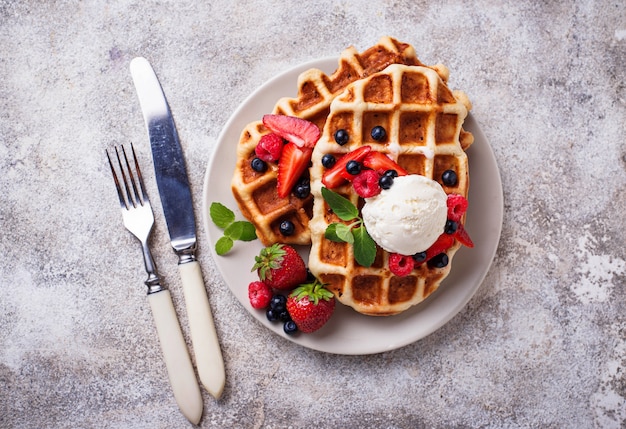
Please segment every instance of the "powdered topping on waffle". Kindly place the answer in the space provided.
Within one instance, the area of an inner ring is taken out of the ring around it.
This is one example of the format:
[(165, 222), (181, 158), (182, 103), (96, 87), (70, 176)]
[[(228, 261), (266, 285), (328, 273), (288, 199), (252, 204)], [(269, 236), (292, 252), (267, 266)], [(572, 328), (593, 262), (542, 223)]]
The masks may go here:
[[(237, 149), (237, 162), (231, 184), (233, 194), (243, 215), (255, 225), (258, 237), (263, 244), (267, 245), (277, 242), (292, 244), (310, 244), (309, 221), (312, 215), (313, 200), (312, 196), (292, 193), (284, 197), (279, 197), (276, 190), (277, 186), (278, 164), (273, 162), (251, 164), (256, 157), (255, 149), (261, 138), (270, 132), (259, 119), (247, 125), (242, 132)], [(336, 71), (329, 76), (316, 69), (311, 69), (301, 74), (298, 79), (298, 90), (296, 98), (282, 98), (275, 105), (273, 113), (301, 118), (312, 122), (323, 130), (331, 102), (348, 84), (371, 75), (384, 69), (391, 64), (421, 65), (412, 46), (389, 37), (382, 37), (376, 45), (360, 53), (353, 47), (348, 48), (341, 54)], [(281, 224), (291, 225), (287, 236), (281, 228)], [(303, 181), (308, 181), (308, 173), (304, 172)]]
[[(468, 165), (465, 151), (471, 144), (474, 138), (461, 127), (472, 105), (462, 92), (452, 92), (446, 85), (448, 74), (446, 67), (431, 68), (423, 66), (389, 65), (385, 70), (354, 82), (333, 100), (321, 137), (314, 149), (310, 171), (311, 191), (314, 197), (313, 216), (309, 224), (312, 242), (309, 264), (310, 271), (334, 293), (339, 301), (362, 313), (372, 315), (389, 315), (401, 312), (422, 301), (439, 287), (440, 283), (449, 273), (453, 256), (465, 239), (463, 235), (464, 212), (449, 209), (448, 218), (460, 232), (442, 230), (440, 238), (422, 255), (401, 255), (387, 252), (377, 245), (375, 261), (368, 268), (355, 262), (354, 248), (351, 244), (329, 240), (324, 236), (328, 226), (341, 221), (322, 197), (322, 187), (334, 186), (334, 191), (347, 198), (358, 208), (363, 208), (364, 200), (357, 194), (349, 181), (329, 179), (323, 160), (324, 156), (332, 155), (340, 164), (342, 157), (368, 145), (372, 152), (383, 153), (396, 162), (405, 173), (420, 175), (437, 182), (448, 196), (447, 206), (457, 207), (457, 198), (465, 203), (469, 186)], [(410, 272), (397, 275), (397, 266), (405, 267), (408, 260)], [(334, 138), (339, 130), (343, 145)], [(420, 260), (422, 256), (429, 261)]]

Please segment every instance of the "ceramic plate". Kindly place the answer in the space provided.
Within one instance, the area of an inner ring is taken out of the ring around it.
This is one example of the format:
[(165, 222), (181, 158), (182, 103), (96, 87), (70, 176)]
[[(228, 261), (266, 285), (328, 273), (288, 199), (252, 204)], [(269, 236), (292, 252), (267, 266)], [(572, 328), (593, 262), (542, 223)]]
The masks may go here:
[(276, 101), (283, 96), (295, 96), (298, 75), (308, 69), (316, 67), (329, 74), (337, 68), (337, 58), (327, 58), (306, 63), (280, 74), (260, 87), (245, 100), (233, 114), (220, 134), (205, 175), (203, 194), (203, 217), (216, 264), (226, 283), (245, 309), (259, 322), (277, 334), (305, 347), (329, 353), (352, 355), (380, 353), (410, 344), (430, 334), (448, 322), (466, 305), (480, 285), (487, 273), (496, 251), (500, 236), (503, 213), (503, 196), (499, 171), (491, 148), (476, 122), (470, 115), (464, 127), (473, 133), (476, 142), (468, 149), (471, 183), (469, 197), (470, 203), (466, 227), (476, 246), (472, 249), (462, 247), (455, 255), (450, 275), (444, 280), (439, 289), (423, 302), (399, 315), (388, 317), (371, 317), (362, 315), (338, 303), (335, 313), (326, 326), (312, 334), (285, 335), (281, 323), (272, 323), (267, 320), (264, 311), (253, 309), (248, 302), (247, 285), (258, 278), (250, 270), (262, 246), (258, 240), (251, 242), (238, 241), (226, 256), (218, 256), (214, 250), (215, 243), (223, 234), (212, 222), (208, 213), (211, 202), (219, 202), (234, 210), (239, 221), (243, 218), (231, 193), (230, 183), (236, 160), (236, 149), (242, 129), (250, 122), (261, 119), (264, 114), (271, 112)]

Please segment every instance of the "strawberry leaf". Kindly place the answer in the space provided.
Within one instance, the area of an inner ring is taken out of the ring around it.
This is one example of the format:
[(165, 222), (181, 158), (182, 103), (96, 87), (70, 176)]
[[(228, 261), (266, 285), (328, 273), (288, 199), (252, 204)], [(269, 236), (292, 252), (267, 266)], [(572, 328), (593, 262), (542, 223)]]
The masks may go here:
[(364, 226), (360, 226), (353, 229), (352, 233), (354, 237), (354, 255), (357, 262), (364, 267), (368, 267), (372, 265), (376, 256), (376, 245)]
[(333, 191), (330, 190), (322, 186), (321, 192), (324, 199), (328, 204), (335, 214), (341, 219), (347, 221), (351, 220), (358, 217), (358, 210), (356, 206), (346, 198)]

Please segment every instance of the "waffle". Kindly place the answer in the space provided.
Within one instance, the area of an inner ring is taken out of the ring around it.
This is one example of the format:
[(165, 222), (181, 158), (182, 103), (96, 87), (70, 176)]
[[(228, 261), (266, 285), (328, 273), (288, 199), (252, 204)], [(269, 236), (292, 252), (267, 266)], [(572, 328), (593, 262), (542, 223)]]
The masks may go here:
[[(383, 71), (349, 85), (332, 103), (321, 138), (314, 149), (310, 171), (312, 193), (315, 199), (313, 215), (310, 225), (312, 244), (309, 263), (310, 271), (334, 293), (339, 301), (361, 313), (380, 316), (397, 314), (422, 301), (434, 291), (449, 273), (453, 256), (461, 245), (457, 240), (447, 252), (450, 261), (445, 268), (432, 268), (425, 264), (419, 265), (406, 277), (393, 276), (388, 267), (389, 254), (378, 246), (375, 261), (371, 267), (360, 266), (354, 259), (352, 245), (328, 240), (323, 236), (328, 224), (341, 221), (328, 206), (321, 195), (323, 168), (321, 161), (324, 154), (331, 153), (338, 159), (344, 154), (362, 145), (370, 145), (374, 150), (386, 153), (411, 174), (419, 174), (440, 182), (446, 194), (455, 193), (467, 197), (469, 182), (467, 157), (465, 151), (473, 141), (473, 136), (461, 127), (471, 105), (464, 93), (451, 91), (446, 85), (447, 69), (440, 67), (436, 69), (420, 66), (391, 65)], [(356, 195), (350, 183), (332, 189), (348, 198), (359, 208), (365, 202)], [(458, 176), (458, 184), (453, 187), (444, 186), (440, 175), (447, 169), (454, 169)], [(369, 131), (380, 124), (387, 132), (387, 140), (382, 142), (373, 141)], [(346, 129), (351, 137), (345, 146), (337, 145), (333, 136), (337, 129)]]
[[(277, 164), (273, 163), (268, 164), (268, 169), (263, 173), (257, 172), (250, 167), (251, 160), (255, 157), (254, 150), (261, 137), (269, 132), (259, 120), (247, 125), (242, 132), (237, 149), (237, 161), (231, 184), (233, 194), (243, 215), (255, 225), (258, 237), (265, 246), (278, 242), (303, 245), (310, 244), (309, 221), (312, 215), (313, 205), (313, 196), (301, 199), (292, 194), (284, 198), (279, 198), (276, 191)], [(331, 101), (350, 83), (385, 69), (389, 64), (421, 65), (412, 46), (384, 36), (376, 45), (360, 53), (352, 46), (343, 51), (339, 59), (336, 71), (329, 76), (317, 69), (311, 69), (304, 72), (298, 77), (298, 91), (296, 98), (281, 98), (276, 104), (272, 113), (299, 117), (313, 122), (322, 130), (325, 124)], [(279, 226), (285, 220), (291, 221), (295, 228), (294, 233), (288, 237), (280, 233)]]

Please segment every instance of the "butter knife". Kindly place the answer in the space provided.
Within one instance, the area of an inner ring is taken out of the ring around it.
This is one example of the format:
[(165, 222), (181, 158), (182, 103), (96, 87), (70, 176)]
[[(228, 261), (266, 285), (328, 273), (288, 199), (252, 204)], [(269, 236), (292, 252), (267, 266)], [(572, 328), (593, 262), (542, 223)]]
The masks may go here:
[(151, 145), (157, 184), (172, 246), (178, 257), (178, 263), (189, 322), (190, 334), (200, 381), (209, 393), (217, 399), (221, 396), (225, 383), (225, 373), (223, 359), (200, 266), (196, 258), (196, 227), (190, 188), (183, 155), (174, 121), (160, 83), (150, 63), (145, 58), (139, 57), (131, 60), (130, 69), (143, 114)]

